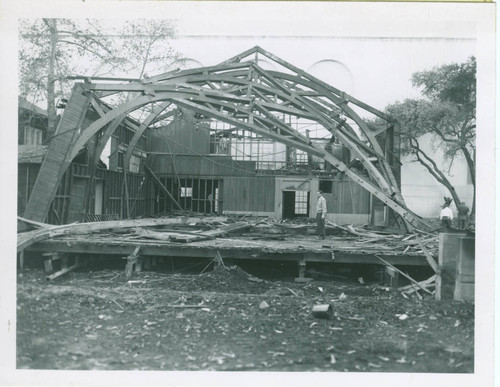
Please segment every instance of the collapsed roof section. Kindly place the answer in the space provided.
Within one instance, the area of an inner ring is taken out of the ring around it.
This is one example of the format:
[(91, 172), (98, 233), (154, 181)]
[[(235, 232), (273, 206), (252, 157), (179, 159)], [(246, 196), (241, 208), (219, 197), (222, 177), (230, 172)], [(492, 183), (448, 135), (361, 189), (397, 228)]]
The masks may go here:
[[(76, 79), (84, 79), (84, 83), (76, 83), (69, 99), (56, 133), (50, 142), (48, 151), (36, 182), (24, 216), (32, 220), (43, 221), (64, 172), (79, 151), (92, 139), (99, 141), (93, 160), (97, 161), (106, 143), (121, 122), (136, 131), (123, 158), (125, 169), (136, 145), (146, 129), (170, 114), (173, 105), (254, 133), (308, 153), (323, 159), (348, 176), (400, 215), (407, 225), (426, 228), (425, 222), (406, 207), (388, 159), (393, 156), (378, 143), (376, 136), (381, 132), (373, 132), (356, 111), (361, 109), (387, 121), (387, 130), (394, 130), (394, 123), (382, 112), (344, 93), (257, 46), (214, 66), (174, 71), (142, 79), (129, 79), (72, 77)], [(350, 150), (353, 155), (361, 161), (369, 176), (364, 176), (325, 150), (311, 143), (309, 138), (281, 119), (280, 115), (294, 116), (316, 122)], [(103, 102), (104, 98), (122, 93), (131, 93), (135, 97), (114, 107)], [(86, 113), (91, 106), (101, 117), (85, 128), (81, 127)], [(150, 113), (139, 123), (128, 115), (148, 105), (152, 106)], [(281, 71), (265, 70), (259, 66), (259, 55), (274, 62)]]

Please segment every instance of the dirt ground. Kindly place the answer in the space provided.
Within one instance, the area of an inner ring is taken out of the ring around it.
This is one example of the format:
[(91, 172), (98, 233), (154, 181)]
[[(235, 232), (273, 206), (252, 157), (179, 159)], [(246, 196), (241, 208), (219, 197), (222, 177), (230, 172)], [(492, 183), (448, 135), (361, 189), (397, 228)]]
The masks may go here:
[[(96, 370), (141, 370), (294, 371), (417, 372), (470, 373), (474, 371), (474, 304), (459, 302), (438, 302), (429, 296), (420, 301), (416, 296), (405, 298), (399, 293), (374, 284), (364, 284), (354, 281), (315, 280), (308, 283), (299, 283), (286, 279), (262, 280), (235, 266), (226, 266), (196, 274), (153, 272), (134, 273), (130, 280), (126, 279), (123, 270), (105, 268), (95, 271), (86, 268), (47, 282), (43, 270), (36, 268), (25, 269), (17, 275), (17, 369)], [(317, 318), (311, 313), (313, 305), (331, 303), (333, 313), (330, 319)]]

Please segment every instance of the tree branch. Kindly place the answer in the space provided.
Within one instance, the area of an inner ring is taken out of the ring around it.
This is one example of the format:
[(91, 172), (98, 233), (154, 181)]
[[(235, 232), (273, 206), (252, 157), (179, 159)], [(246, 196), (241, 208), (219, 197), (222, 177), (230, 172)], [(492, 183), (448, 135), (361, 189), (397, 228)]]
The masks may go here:
[(418, 142), (415, 138), (411, 138), (410, 143), (411, 147), (415, 150), (415, 155), (420, 163), (420, 164), (424, 166), (433, 177), (440, 183), (446, 187), (452, 196), (457, 206), (460, 202), (460, 199), (455, 189), (451, 183), (444, 174), (438, 167), (434, 160), (431, 159), (420, 147)]

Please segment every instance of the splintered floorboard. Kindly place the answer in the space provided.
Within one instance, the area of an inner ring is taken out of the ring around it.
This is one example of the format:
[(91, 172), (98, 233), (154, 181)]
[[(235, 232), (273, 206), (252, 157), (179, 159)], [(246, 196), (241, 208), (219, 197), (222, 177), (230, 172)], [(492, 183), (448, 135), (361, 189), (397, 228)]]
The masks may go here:
[(41, 252), (54, 251), (73, 253), (96, 254), (120, 254), (127, 255), (133, 252), (136, 246), (141, 246), (140, 255), (148, 256), (200, 257), (205, 258), (214, 257), (218, 252), (222, 258), (275, 260), (292, 261), (323, 262), (363, 264), (381, 264), (375, 255), (381, 256), (392, 264), (414, 266), (429, 266), (423, 253), (409, 252), (404, 253), (404, 246), (396, 248), (382, 244), (370, 245), (355, 245), (352, 238), (329, 236), (324, 240), (320, 240), (313, 236), (289, 235), (284, 241), (261, 240), (244, 237), (219, 238), (211, 240), (198, 241), (189, 243), (180, 243), (140, 238), (136, 235), (118, 235), (102, 233), (78, 236), (60, 236), (34, 244), (28, 250)]

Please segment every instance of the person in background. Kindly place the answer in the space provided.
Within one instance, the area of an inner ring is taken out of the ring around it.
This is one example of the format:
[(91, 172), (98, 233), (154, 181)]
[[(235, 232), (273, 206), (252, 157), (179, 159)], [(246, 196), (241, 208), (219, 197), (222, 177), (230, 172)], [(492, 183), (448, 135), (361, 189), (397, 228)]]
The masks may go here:
[(449, 231), (450, 228), (451, 230), (451, 223), (453, 219), (453, 214), (451, 208), (450, 208), (448, 203), (446, 203), (441, 211), (440, 215), (440, 219), (445, 232)]
[(317, 227), (318, 231), (319, 239), (325, 239), (325, 222), (327, 210), (326, 201), (324, 197), (323, 196), (323, 192), (320, 190), (318, 193), (316, 212)]
[(459, 229), (463, 230), (466, 228), (468, 221), (468, 217), (469, 209), (463, 201), (459, 204), (458, 209), (458, 223)]

